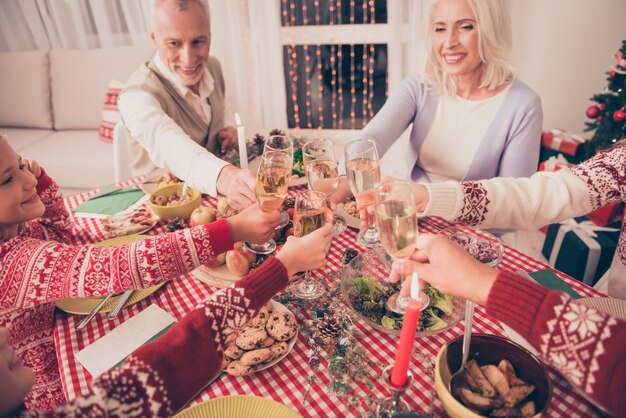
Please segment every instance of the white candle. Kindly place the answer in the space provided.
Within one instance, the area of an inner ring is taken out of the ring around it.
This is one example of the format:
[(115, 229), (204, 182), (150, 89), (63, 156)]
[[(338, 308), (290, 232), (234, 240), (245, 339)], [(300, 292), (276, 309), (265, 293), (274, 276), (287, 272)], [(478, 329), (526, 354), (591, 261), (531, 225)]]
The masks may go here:
[(235, 116), (237, 127), (238, 145), (239, 149), (240, 161), (240, 167), (244, 169), (248, 167), (247, 149), (246, 145), (245, 132), (238, 113), (236, 113)]

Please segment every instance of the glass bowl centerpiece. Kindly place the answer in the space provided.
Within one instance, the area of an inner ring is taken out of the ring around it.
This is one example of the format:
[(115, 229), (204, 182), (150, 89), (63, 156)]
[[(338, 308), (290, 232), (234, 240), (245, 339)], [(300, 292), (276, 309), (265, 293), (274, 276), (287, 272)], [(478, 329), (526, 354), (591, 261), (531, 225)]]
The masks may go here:
[[(382, 280), (388, 277), (390, 271), (386, 268), (373, 250), (368, 249), (351, 260), (341, 271), (341, 290), (343, 298), (362, 321), (374, 328), (392, 335), (400, 335), (402, 324), (403, 316), (390, 311), (386, 308), (386, 302), (390, 295), (399, 290), (399, 285), (386, 283)], [(465, 299), (449, 297), (427, 284), (426, 292), (430, 298), (430, 305), (421, 313), (419, 325), (416, 336), (425, 336), (434, 334), (450, 328), (458, 323), (464, 316)]]

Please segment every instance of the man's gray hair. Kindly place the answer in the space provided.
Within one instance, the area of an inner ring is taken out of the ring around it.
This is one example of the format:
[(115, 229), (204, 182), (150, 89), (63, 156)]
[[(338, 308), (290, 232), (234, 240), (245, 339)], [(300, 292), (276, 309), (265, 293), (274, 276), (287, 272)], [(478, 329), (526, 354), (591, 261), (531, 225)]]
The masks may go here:
[(150, 12), (151, 13), (149, 23), (150, 21), (151, 31), (154, 27), (154, 18), (156, 10), (160, 7), (164, 5), (168, 5), (173, 8), (177, 10), (185, 10), (193, 4), (197, 4), (201, 6), (205, 10), (210, 22), (210, 10), (208, 0), (152, 0), (152, 6)]

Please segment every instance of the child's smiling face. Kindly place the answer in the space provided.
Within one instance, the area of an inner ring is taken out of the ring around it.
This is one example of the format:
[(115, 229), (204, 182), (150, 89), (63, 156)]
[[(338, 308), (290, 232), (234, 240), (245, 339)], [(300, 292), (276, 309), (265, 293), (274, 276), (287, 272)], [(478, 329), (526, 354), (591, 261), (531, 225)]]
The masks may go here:
[(5, 239), (16, 236), (19, 224), (35, 219), (43, 215), (45, 208), (36, 192), (37, 180), (20, 157), (5, 140), (0, 139), (0, 226), (4, 231)]

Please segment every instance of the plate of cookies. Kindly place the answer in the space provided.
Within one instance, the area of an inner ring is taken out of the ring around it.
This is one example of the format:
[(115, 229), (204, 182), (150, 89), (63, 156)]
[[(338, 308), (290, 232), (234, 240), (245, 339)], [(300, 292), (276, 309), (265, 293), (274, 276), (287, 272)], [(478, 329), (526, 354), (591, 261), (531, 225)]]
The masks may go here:
[(258, 315), (250, 321), (238, 336), (235, 341), (224, 350), (223, 370), (227, 373), (234, 376), (243, 376), (269, 368), (281, 361), (292, 349), (297, 339), (298, 327), (296, 318), (283, 304), (270, 300), (265, 306), (261, 308)]

